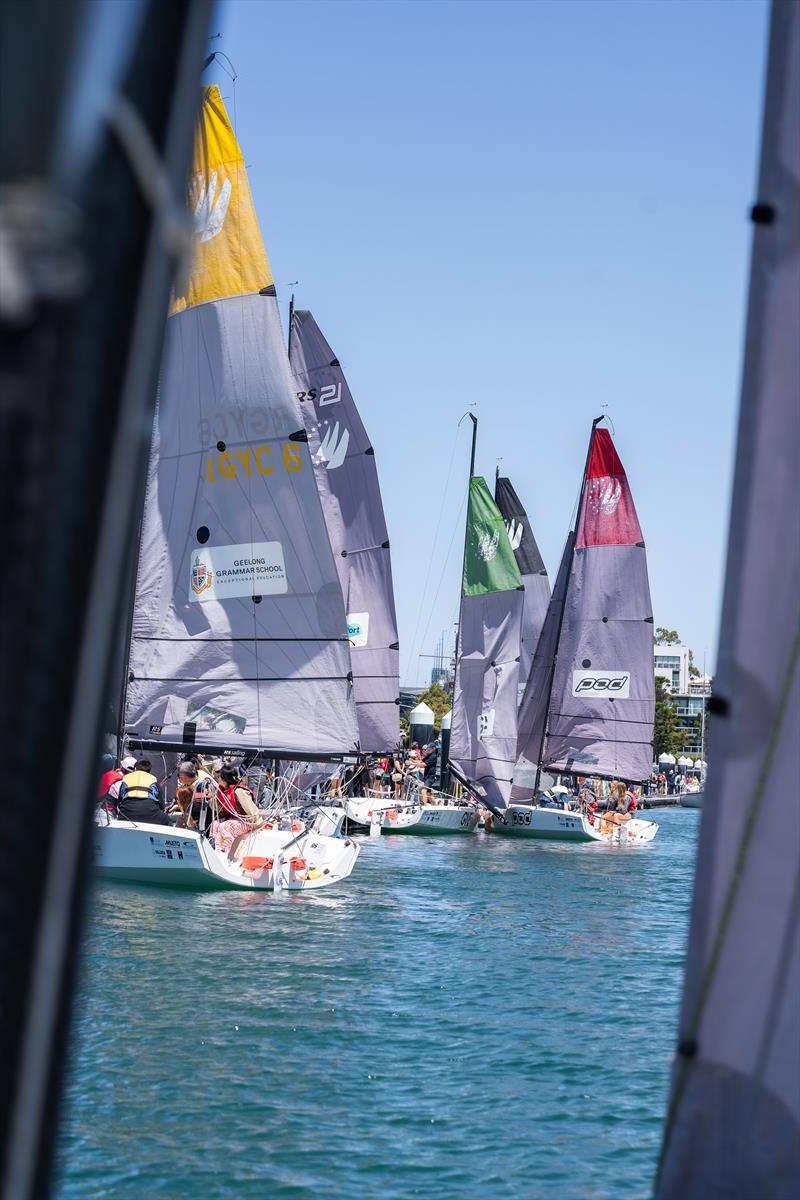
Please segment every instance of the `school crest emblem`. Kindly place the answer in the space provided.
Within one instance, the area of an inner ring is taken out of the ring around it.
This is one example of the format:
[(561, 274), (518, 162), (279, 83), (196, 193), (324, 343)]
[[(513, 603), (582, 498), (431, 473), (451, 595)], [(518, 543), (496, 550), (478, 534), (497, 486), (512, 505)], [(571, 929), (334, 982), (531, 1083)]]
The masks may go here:
[(212, 585), (213, 579), (212, 573), (205, 563), (196, 555), (191, 572), (191, 588), (195, 594), (199, 594), (203, 592)]

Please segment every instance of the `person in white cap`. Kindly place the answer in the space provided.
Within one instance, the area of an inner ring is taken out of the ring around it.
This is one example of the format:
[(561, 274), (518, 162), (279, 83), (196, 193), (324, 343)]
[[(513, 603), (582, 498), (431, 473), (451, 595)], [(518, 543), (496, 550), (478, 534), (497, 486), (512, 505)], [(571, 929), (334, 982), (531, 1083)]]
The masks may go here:
[[(105, 809), (109, 815), (115, 815), (120, 786), (125, 775), (130, 773), (136, 767), (136, 761), (131, 755), (122, 758), (119, 768), (112, 768), (104, 773), (98, 785), (98, 803), (100, 807)], [(110, 761), (113, 765), (113, 759), (109, 756)]]

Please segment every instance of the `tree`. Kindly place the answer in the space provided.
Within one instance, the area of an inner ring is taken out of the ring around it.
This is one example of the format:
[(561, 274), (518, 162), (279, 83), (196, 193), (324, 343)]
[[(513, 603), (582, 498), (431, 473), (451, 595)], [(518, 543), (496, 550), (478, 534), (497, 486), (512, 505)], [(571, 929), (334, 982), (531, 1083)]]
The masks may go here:
[(675, 754), (679, 748), (679, 735), (677, 727), (675, 708), (665, 680), (660, 676), (655, 676), (655, 688), (654, 755), (657, 761), (662, 753)]
[(659, 645), (677, 645), (681, 643), (680, 636), (676, 630), (669, 630), (663, 627), (656, 627), (655, 632), (655, 643)]
[(688, 667), (689, 675), (693, 678), (698, 678), (702, 675), (698, 667), (694, 664), (693, 651), (689, 649), (688, 663), (689, 663)]
[(418, 703), (425, 703), (433, 710), (435, 719), (435, 733), (439, 732), (442, 718), (452, 707), (451, 695), (438, 683), (433, 683), (419, 698)]

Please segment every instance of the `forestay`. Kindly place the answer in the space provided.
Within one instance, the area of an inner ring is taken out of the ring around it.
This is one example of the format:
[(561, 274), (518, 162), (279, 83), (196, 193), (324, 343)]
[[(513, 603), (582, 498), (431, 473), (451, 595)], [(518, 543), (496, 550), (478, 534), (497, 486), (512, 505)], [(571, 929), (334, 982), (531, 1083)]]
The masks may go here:
[(651, 771), (654, 710), (653, 627), (645, 547), (627, 478), (608, 431), (594, 425), (581, 492), (575, 531), (570, 534), (521, 707), (519, 756), (558, 772), (583, 773), (635, 781), (644, 779)]
[(148, 741), (248, 747), (317, 758), (352, 751), (358, 738), (344, 606), (283, 341), (275, 292), (254, 211), (242, 159), (217, 88), (205, 88), (196, 133), (190, 196), (197, 236), (192, 271), (168, 321), (158, 407), (149, 472), (134, 609), (126, 713), (127, 733)]
[(711, 763), (704, 801), (677, 1056), (657, 1195), (659, 1199), (787, 1200), (796, 1195), (800, 1171), (800, 747), (800, 625), (800, 498), (798, 494), (800, 357), (800, 9), (795, 2), (773, 5), (758, 200), (756, 208), (741, 408), (717, 674), (712, 705)]
[(315, 475), (346, 606), (361, 750), (374, 752), (393, 750), (399, 743), (399, 648), (389, 545), (374, 452), (340, 365), (309, 311), (293, 311), (290, 333), (290, 359), (295, 378), (296, 392), (309, 441)]
[(520, 685), (524, 687), (529, 677), (535, 651), (542, 628), (550, 598), (550, 587), (546, 569), (537, 545), (528, 516), (509, 479), (498, 474), (495, 485), (495, 502), (502, 515), (516, 559), (524, 588), (519, 677)]
[(516, 755), (518, 678), (521, 623), (524, 594), (520, 574), (502, 517), (482, 477), (471, 477), (470, 484), (453, 710), (449, 758), (463, 776), (484, 788), (488, 805), (498, 810), (507, 807)]

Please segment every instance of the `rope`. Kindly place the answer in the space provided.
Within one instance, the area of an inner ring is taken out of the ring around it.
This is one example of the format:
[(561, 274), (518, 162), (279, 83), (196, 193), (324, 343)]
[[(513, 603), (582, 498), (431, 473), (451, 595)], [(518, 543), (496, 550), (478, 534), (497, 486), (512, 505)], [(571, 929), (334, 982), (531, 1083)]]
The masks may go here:
[[(748, 810), (740, 844), (723, 906), (718, 927), (695, 1007), (688, 1024), (688, 1034), (684, 1042), (695, 1042), (722, 952), (745, 867), (757, 820), (762, 808), (775, 755), (781, 735), (795, 673), (800, 655), (800, 623), (798, 623), (775, 714), (770, 730), (754, 793)], [(668, 1110), (657, 1175), (657, 1183), (660, 1178), (678, 1108), (685, 1090), (690, 1062), (689, 1056), (681, 1055), (672, 1099)]]

